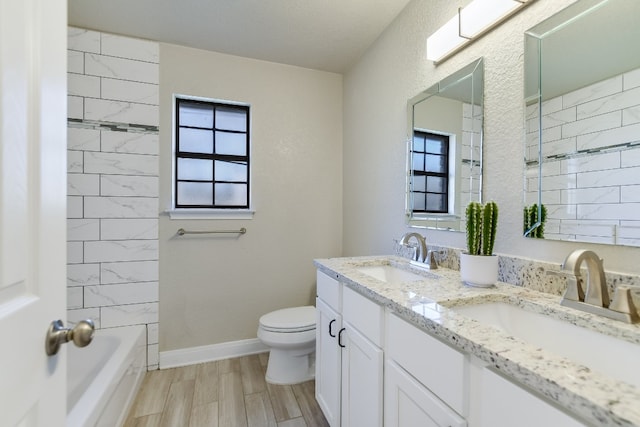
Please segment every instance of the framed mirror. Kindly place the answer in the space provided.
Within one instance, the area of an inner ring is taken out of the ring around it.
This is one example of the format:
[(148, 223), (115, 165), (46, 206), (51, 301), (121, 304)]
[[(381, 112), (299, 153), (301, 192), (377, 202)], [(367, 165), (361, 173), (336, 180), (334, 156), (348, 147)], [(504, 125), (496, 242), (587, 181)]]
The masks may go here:
[(406, 214), (409, 226), (455, 231), (464, 231), (464, 212), (469, 201), (481, 201), (482, 177), (483, 99), (483, 60), (480, 58), (433, 85), (408, 101), (407, 167)]
[(640, 37), (640, 0), (581, 0), (525, 32), (525, 159), (524, 232), (527, 237), (610, 244), (640, 246), (640, 57), (633, 46)]

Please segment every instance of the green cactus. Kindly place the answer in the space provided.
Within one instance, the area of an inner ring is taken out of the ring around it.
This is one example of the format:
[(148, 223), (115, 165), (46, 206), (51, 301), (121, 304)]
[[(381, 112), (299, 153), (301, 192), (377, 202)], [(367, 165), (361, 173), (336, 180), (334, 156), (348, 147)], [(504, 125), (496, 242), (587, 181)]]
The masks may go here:
[(482, 237), (482, 250), (481, 255), (489, 256), (492, 255), (495, 241), (497, 227), (498, 213), (498, 207), (496, 203), (490, 200), (484, 207), (483, 214)]
[(466, 209), (466, 228), (467, 250), (470, 255), (475, 255), (479, 254), (480, 249), (482, 225), (482, 205), (477, 202), (470, 202)]
[(467, 252), (471, 255), (492, 255), (495, 241), (498, 215), (498, 205), (494, 202), (488, 202), (484, 207), (481, 203), (475, 202), (470, 202), (466, 209)]
[(534, 204), (529, 207), (524, 207), (524, 231), (525, 233), (531, 229), (537, 222), (540, 225), (525, 236), (532, 238), (544, 238), (544, 228), (547, 217), (547, 208), (543, 205), (541, 205), (541, 216), (539, 220), (538, 215), (538, 204)]

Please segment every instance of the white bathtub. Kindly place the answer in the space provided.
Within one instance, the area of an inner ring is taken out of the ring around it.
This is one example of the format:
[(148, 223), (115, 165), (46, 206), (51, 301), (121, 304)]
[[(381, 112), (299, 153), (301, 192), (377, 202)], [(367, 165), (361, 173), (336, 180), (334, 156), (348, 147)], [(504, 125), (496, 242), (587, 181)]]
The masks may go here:
[(67, 397), (67, 427), (119, 426), (124, 423), (126, 414), (139, 388), (146, 371), (146, 328), (142, 325), (118, 328), (105, 329), (96, 331), (93, 342), (85, 348), (78, 348), (72, 345), (67, 345), (68, 352)]

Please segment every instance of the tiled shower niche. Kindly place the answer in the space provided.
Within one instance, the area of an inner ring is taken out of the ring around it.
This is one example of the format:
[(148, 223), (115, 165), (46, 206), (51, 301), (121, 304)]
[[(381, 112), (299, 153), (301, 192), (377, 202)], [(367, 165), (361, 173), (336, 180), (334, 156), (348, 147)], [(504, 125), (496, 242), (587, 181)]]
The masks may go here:
[(93, 319), (98, 329), (144, 324), (147, 328), (147, 361), (149, 370), (158, 369), (158, 183), (159, 65), (158, 43), (69, 27), (68, 34), (68, 242), (68, 321), (72, 323), (85, 318)]
[[(545, 237), (555, 239), (640, 246), (640, 68), (543, 102), (542, 127), (544, 131), (542, 145), (543, 162), (542, 171), (542, 200), (548, 210), (548, 218), (545, 230)], [(538, 123), (537, 104), (527, 107), (527, 143), (525, 156), (527, 160), (526, 201), (528, 205), (537, 202), (538, 180)]]

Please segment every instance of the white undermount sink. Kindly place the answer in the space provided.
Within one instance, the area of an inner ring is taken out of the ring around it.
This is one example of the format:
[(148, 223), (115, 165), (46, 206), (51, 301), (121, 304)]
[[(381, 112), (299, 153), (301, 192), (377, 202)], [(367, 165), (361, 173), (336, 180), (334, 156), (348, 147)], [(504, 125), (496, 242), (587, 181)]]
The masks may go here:
[(425, 277), (415, 274), (400, 268), (385, 264), (385, 265), (364, 266), (356, 267), (357, 271), (381, 281), (390, 283), (425, 280)]
[(488, 303), (450, 308), (454, 312), (501, 330), (511, 336), (527, 343), (571, 360), (600, 373), (640, 388), (640, 371), (637, 367), (640, 360), (640, 345), (632, 343), (603, 334), (545, 315), (533, 312), (517, 306), (501, 302)]

